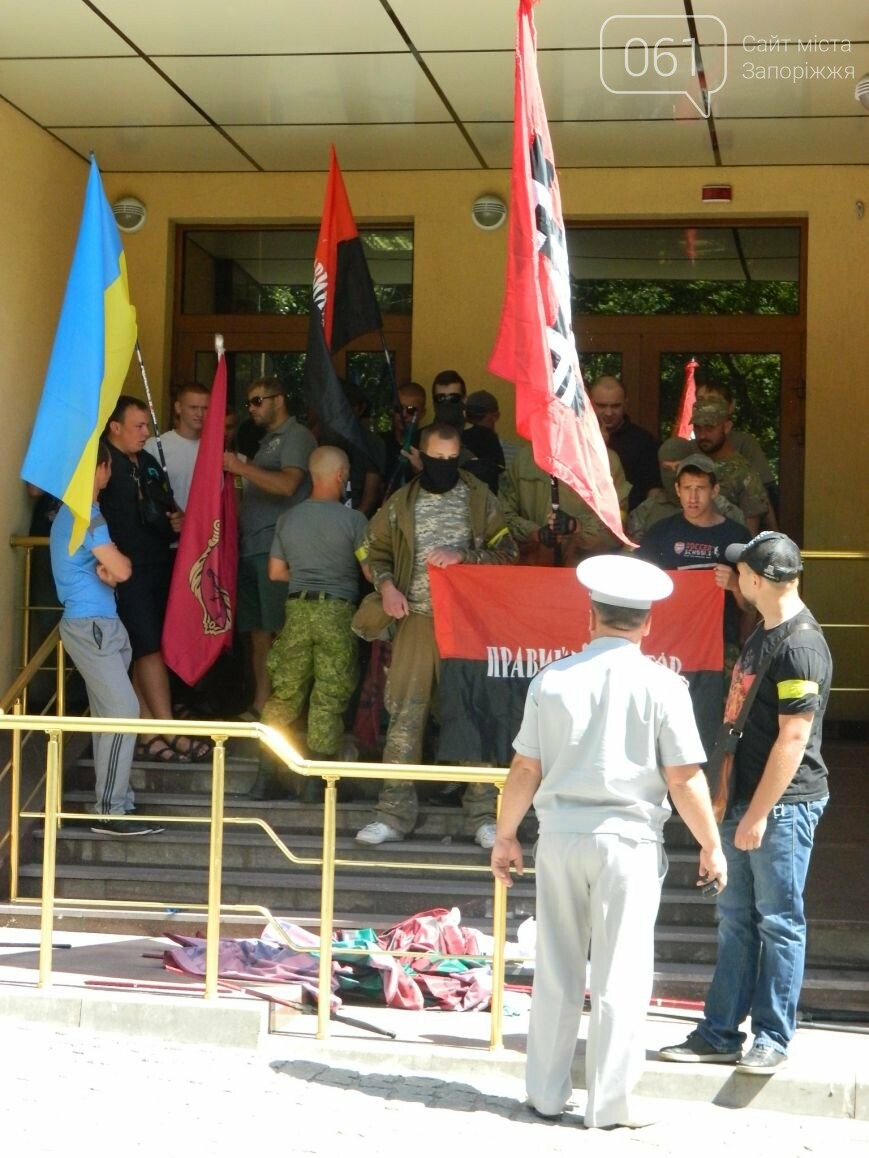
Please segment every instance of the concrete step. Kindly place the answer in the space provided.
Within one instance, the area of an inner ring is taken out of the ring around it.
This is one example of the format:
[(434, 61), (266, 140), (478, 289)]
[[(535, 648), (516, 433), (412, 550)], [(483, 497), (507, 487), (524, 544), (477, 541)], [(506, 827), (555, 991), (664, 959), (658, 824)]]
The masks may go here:
[[(227, 795), (224, 804), (225, 815), (244, 818), (262, 817), (278, 832), (314, 833), (322, 830), (323, 808), (318, 804), (305, 804), (296, 800), (274, 801), (255, 801), (244, 795)], [(210, 815), (210, 795), (180, 790), (172, 792), (143, 791), (136, 794), (136, 808), (140, 814), (208, 819)], [(463, 816), (460, 808), (423, 804), (413, 841), (438, 840), (449, 836), (460, 839), (463, 828)], [(352, 836), (374, 818), (373, 802), (365, 801), (339, 803), (337, 810), (337, 828), (340, 835)], [(93, 803), (92, 793), (79, 789), (65, 792), (66, 811), (89, 811)], [(522, 825), (522, 836), (529, 848), (535, 838), (536, 824), (533, 818)]]
[[(431, 907), (456, 905), (470, 924), (491, 918), (492, 892), (490, 883), (482, 873), (479, 880), (453, 880), (436, 882), (428, 891), (419, 879), (404, 879), (389, 873), (358, 872), (342, 870), (335, 875), (335, 907), (347, 913), (400, 913), (405, 916)], [(159, 900), (171, 908), (191, 902), (203, 903), (207, 895), (207, 872), (203, 869), (130, 865), (58, 865), (56, 893), (60, 897), (89, 897), (95, 900)], [(312, 915), (320, 911), (320, 872), (289, 867), (282, 874), (228, 869), (223, 874), (222, 897), (225, 904), (259, 904), (278, 912)], [(512, 914), (524, 917), (533, 913), (533, 882), (520, 882), (511, 890), (510, 903)], [(40, 869), (36, 864), (21, 867), (21, 888), (23, 895), (37, 895)]]
[[(210, 795), (212, 779), (212, 766), (210, 760), (200, 762), (186, 763), (151, 761), (134, 761), (131, 773), (131, 784), (136, 792), (169, 793), (177, 792)], [(258, 773), (258, 763), (255, 757), (243, 757), (228, 755), (225, 766), (225, 786), (227, 795), (248, 794)], [(93, 758), (79, 758), (77, 766), (85, 777), (93, 775)]]
[[(822, 1014), (837, 1011), (865, 1014), (861, 1020), (866, 1023), (865, 1013), (869, 1010), (869, 970), (847, 969), (832, 970), (817, 966), (811, 966), (806, 969), (799, 1005), (798, 1020), (811, 1021), (825, 1020)], [(696, 1004), (698, 1013), (702, 1013), (702, 1003), (712, 976), (714, 963), (659, 963), (656, 955), (654, 995), (665, 1004), (669, 1000)]]
[[(135, 840), (92, 833), (85, 823), (80, 827), (68, 821), (58, 833), (57, 855), (64, 863), (164, 865), (188, 865), (193, 868), (208, 868), (210, 834), (207, 826), (191, 826), (189, 822), (168, 826), (164, 833), (148, 839)], [(444, 837), (441, 841), (418, 839), (371, 848), (360, 845), (348, 834), (336, 840), (337, 855), (341, 860), (400, 863), (403, 876), (431, 877), (434, 863), (444, 865), (443, 878), (451, 877), (454, 872), (471, 877), (481, 874), (490, 881), (489, 854), (468, 838)], [(263, 831), (227, 825), (224, 830), (223, 863), (225, 868), (282, 872), (289, 864), (283, 852)], [(315, 833), (283, 832), (279, 834), (294, 855), (300, 858), (322, 860), (322, 834)], [(36, 859), (41, 857), (42, 829), (34, 833), (37, 843)]]

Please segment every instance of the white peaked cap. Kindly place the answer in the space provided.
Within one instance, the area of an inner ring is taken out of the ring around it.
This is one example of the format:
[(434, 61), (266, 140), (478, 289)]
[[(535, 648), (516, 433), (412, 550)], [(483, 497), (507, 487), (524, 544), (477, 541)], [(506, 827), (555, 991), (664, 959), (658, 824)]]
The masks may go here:
[(667, 598), (673, 592), (673, 582), (668, 574), (655, 565), (629, 556), (607, 555), (598, 555), (583, 560), (576, 569), (578, 581), (590, 590), (591, 600), (614, 606), (645, 610), (649, 610), (653, 602)]

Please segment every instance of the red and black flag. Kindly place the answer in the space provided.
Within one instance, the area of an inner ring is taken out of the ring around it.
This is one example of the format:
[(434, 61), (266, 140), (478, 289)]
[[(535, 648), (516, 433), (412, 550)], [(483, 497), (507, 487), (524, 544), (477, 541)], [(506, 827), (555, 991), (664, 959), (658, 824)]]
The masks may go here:
[(695, 370), (699, 367), (697, 362), (693, 357), (684, 365), (684, 383), (673, 435), (685, 439), (690, 439), (694, 438), (693, 425), (691, 419), (696, 400)]
[[(436, 640), (441, 662), (438, 693), (441, 721), (438, 761), (449, 763), (471, 762), (507, 765), (513, 756), (512, 744), (521, 723), (528, 686), (532, 678), (549, 663), (581, 650), (588, 641), (589, 592), (577, 582), (573, 569), (457, 565), (446, 568), (429, 568)], [(710, 752), (722, 718), (723, 690), (723, 621), (724, 593), (709, 570), (669, 571), (674, 583), (673, 595), (656, 606), (649, 636), (641, 642), (644, 653), (687, 679), (705, 748)]]
[(361, 427), (345, 395), (330, 357), (357, 337), (382, 328), (381, 316), (361, 241), (355, 224), (335, 151), (332, 145), (322, 220), (314, 261), (313, 292), (305, 366), (305, 387), (308, 400), (323, 426), (351, 449), (367, 457), (366, 443)]
[(516, 430), (532, 443), (534, 458), (540, 468), (569, 485), (619, 538), (626, 541), (604, 440), (583, 386), (572, 327), (569, 267), (558, 180), (536, 65), (536, 37), (532, 14), (534, 0), (519, 0), (515, 68), (514, 124), (510, 224), (506, 286), (498, 337), (488, 365), (491, 372), (516, 384)]
[(209, 669), (221, 653), (232, 646), (237, 575), (238, 545), (235, 493), (232, 476), (223, 472), (224, 433), (227, 387), (225, 359), (221, 350), (201, 437), (173, 573), (162, 638), (162, 651), (166, 664), (188, 684), (195, 684)]

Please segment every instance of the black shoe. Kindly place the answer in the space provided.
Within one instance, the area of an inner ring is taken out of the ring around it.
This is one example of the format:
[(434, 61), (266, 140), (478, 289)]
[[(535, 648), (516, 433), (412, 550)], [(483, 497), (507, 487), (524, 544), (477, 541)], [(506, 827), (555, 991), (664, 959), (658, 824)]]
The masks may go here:
[(325, 782), (321, 779), (310, 777), (305, 779), (300, 791), (299, 798), (302, 803), (309, 804), (318, 804), (323, 803), (325, 796)]
[(563, 1111), (552, 1114), (546, 1114), (537, 1109), (531, 1102), (526, 1103), (527, 1107), (534, 1116), (541, 1120), (549, 1122), (557, 1122), (563, 1120)]
[(773, 1073), (782, 1068), (787, 1063), (787, 1055), (770, 1045), (755, 1045), (737, 1062), (737, 1069), (745, 1073), (761, 1076)]
[(663, 1048), (658, 1051), (658, 1057), (662, 1060), (676, 1062), (697, 1062), (730, 1063), (738, 1061), (741, 1056), (741, 1049), (718, 1048), (709, 1043), (698, 1031), (693, 1031), (683, 1043)]
[(452, 783), (452, 782), (434, 786), (427, 794), (428, 803), (439, 806), (459, 807), (461, 804), (465, 789), (465, 783)]
[(94, 822), (91, 826), (91, 832), (123, 837), (140, 836), (159, 833), (164, 831), (164, 826), (155, 823), (121, 818), (116, 819), (107, 818)]
[(273, 774), (260, 770), (248, 794), (251, 799), (258, 801), (267, 801), (279, 799), (285, 796), (278, 778)]

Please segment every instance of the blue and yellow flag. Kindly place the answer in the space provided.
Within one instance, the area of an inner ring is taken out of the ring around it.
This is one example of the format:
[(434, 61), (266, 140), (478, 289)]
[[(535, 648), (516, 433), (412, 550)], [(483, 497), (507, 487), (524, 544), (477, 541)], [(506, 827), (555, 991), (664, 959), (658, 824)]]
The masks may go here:
[(137, 337), (136, 314), (129, 298), (126, 265), (118, 230), (102, 186), (99, 170), (92, 155), (82, 220), (46, 378), (30, 441), (20, 477), (68, 504), (74, 516), (70, 553), (81, 544), (90, 519), (98, 439), (121, 391)]

